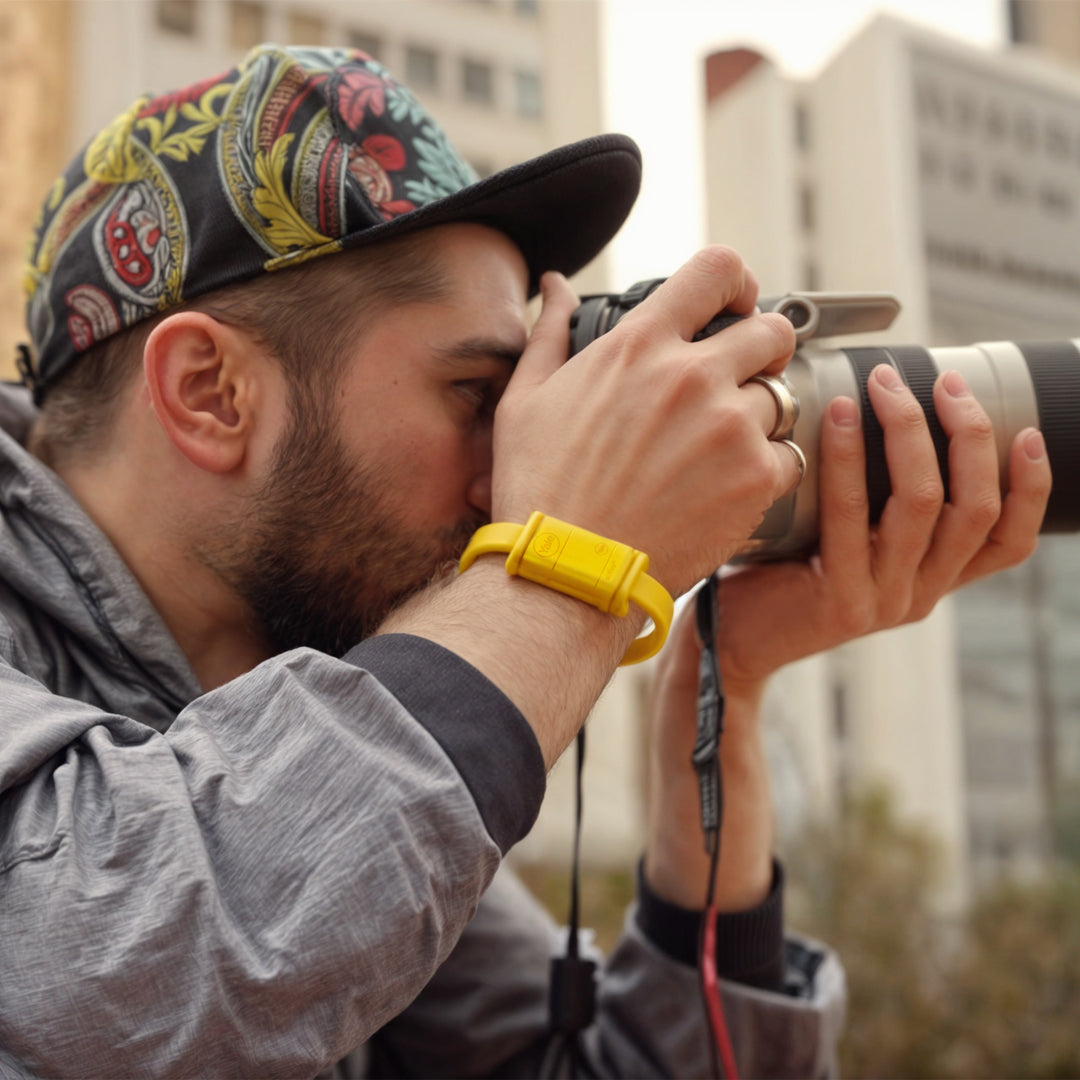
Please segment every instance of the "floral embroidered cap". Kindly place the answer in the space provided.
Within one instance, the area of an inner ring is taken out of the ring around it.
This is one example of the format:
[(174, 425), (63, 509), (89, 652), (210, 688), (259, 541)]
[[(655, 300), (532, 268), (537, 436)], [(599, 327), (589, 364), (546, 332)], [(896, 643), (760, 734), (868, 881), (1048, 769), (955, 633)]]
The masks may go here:
[(47, 194), (29, 246), (24, 278), (31, 349), (23, 347), (19, 366), (39, 405), (48, 387), (82, 352), (135, 323), (213, 290), (311, 259), (438, 224), (475, 221), (504, 231), (520, 247), (529, 268), (531, 291), (548, 268), (572, 274), (600, 251), (628, 215), (640, 185), (640, 154), (625, 136), (609, 135), (583, 140), (480, 180), (413, 96), (374, 60), (358, 50), (261, 46), (226, 74), (159, 97), (143, 97), (91, 140)]

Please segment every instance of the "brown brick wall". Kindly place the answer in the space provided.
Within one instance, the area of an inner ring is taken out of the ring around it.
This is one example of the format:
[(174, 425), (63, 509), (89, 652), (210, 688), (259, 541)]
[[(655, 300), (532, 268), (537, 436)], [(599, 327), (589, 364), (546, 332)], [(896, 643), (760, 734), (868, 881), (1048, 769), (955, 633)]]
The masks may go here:
[(69, 148), (70, 46), (71, 0), (0, 0), (0, 378), (12, 377), (15, 342), (24, 340), (21, 271), (26, 241), (45, 192), (66, 163)]

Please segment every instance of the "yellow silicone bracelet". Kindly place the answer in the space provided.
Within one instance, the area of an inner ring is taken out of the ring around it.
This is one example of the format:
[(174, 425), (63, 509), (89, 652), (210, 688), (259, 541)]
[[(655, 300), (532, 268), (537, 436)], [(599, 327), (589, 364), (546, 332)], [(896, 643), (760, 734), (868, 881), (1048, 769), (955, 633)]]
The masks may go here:
[(606, 612), (620, 616), (628, 615), (631, 600), (652, 618), (652, 632), (634, 641), (621, 661), (623, 665), (639, 662), (657, 653), (666, 639), (673, 615), (673, 599), (663, 586), (647, 574), (648, 556), (638, 550), (535, 511), (524, 526), (511, 523), (493, 523), (477, 529), (460, 560), (459, 572), (463, 572), (482, 554), (507, 553), (506, 571), (578, 599)]

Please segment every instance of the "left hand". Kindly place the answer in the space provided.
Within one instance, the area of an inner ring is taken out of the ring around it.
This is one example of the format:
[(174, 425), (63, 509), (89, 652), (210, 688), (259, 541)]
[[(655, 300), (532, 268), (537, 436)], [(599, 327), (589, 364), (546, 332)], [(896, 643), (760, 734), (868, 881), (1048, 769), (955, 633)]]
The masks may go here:
[(809, 561), (749, 566), (725, 578), (721, 586), (722, 613), (719, 650), (727, 690), (736, 693), (757, 683), (785, 664), (882, 629), (923, 619), (943, 596), (964, 584), (1024, 561), (1035, 549), (1050, 490), (1050, 468), (1041, 434), (1032, 428), (1018, 433), (1010, 450), (1008, 495), (1001, 500), (996, 446), (991, 421), (958, 372), (941, 375), (934, 386), (934, 408), (949, 439), (950, 502), (945, 503), (940, 473), (921, 406), (891, 368), (883, 364), (872, 373), (867, 390), (883, 430), (892, 491), (877, 526), (869, 525), (862, 430), (854, 401), (841, 398), (830, 403), (822, 423), (820, 498), (820, 554)]
[[(884, 432), (892, 492), (877, 526), (869, 524), (863, 440), (856, 403), (844, 397), (831, 402), (823, 419), (819, 495), (821, 552), (810, 561), (748, 565), (723, 578), (720, 587), (719, 654), (727, 703), (722, 756), (725, 808), (716, 900), (721, 911), (750, 907), (763, 900), (770, 879), (772, 832), (767, 772), (759, 727), (759, 708), (767, 676), (783, 665), (878, 630), (925, 618), (942, 596), (964, 584), (1023, 561), (1035, 548), (1050, 489), (1050, 468), (1041, 434), (1030, 428), (1018, 434), (1010, 450), (1008, 495), (1001, 500), (995, 440), (988, 416), (956, 373), (941, 375), (934, 388), (935, 411), (949, 439), (950, 501), (946, 504), (935, 452), (921, 407), (901, 381), (890, 379), (891, 368), (879, 367), (869, 379), (868, 393)], [(708, 866), (703, 852), (695, 777), (688, 763), (695, 733), (698, 641), (690, 610), (674, 628), (660, 661), (653, 697), (649, 831), (645, 867), (649, 883), (661, 896), (689, 907), (701, 906)]]

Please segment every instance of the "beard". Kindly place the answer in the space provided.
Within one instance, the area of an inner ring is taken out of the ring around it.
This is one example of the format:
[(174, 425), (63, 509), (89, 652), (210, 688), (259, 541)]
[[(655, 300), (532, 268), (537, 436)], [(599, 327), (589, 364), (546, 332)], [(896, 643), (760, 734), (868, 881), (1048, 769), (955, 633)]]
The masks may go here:
[(427, 585), (442, 567), (457, 561), (481, 521), (464, 519), (431, 535), (405, 528), (388, 503), (387, 485), (362, 464), (351, 460), (333, 430), (334, 421), (313, 422), (309, 415), (296, 417), (278, 444), (268, 479), (251, 497), (242, 514), (202, 550), (203, 560), (243, 598), (252, 614), (253, 630), (275, 653), (306, 646), (338, 657), (372, 633), (395, 607)]

